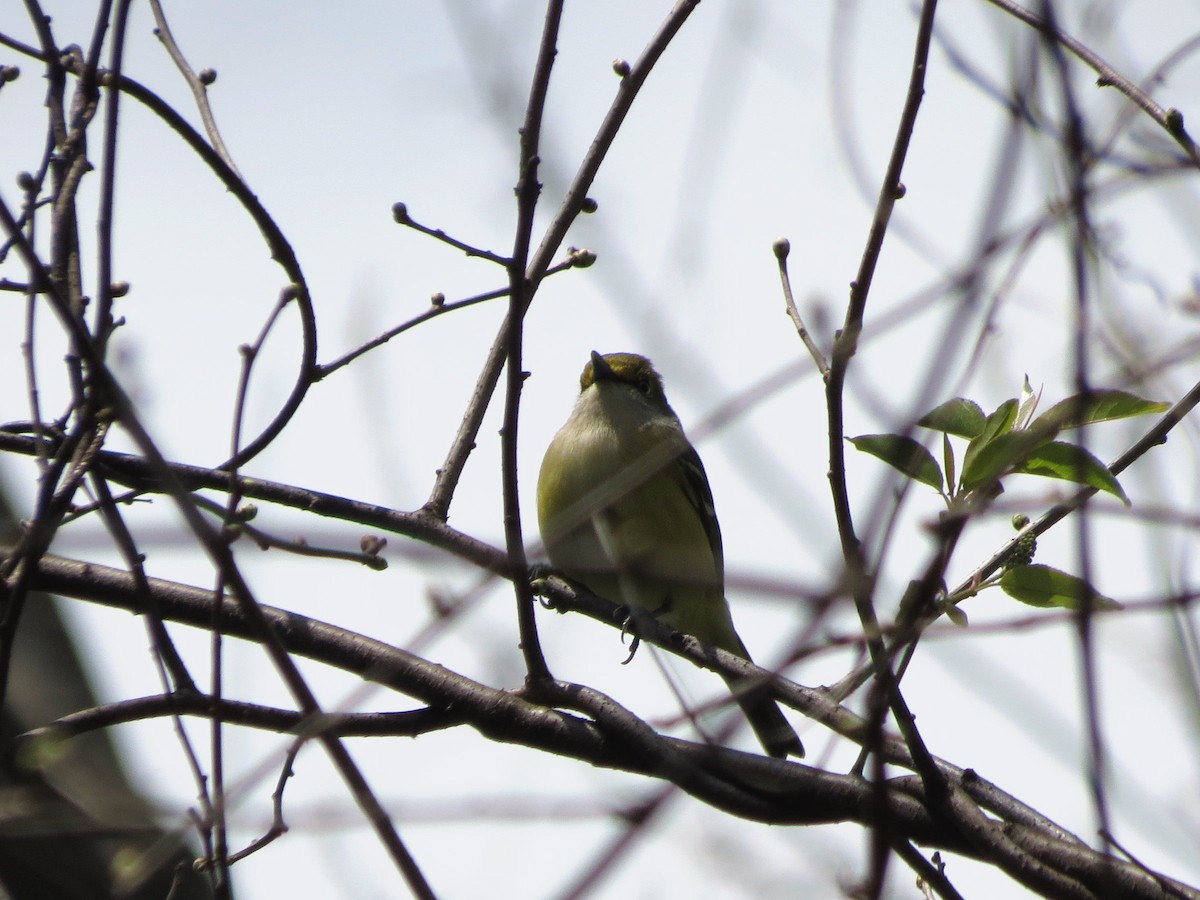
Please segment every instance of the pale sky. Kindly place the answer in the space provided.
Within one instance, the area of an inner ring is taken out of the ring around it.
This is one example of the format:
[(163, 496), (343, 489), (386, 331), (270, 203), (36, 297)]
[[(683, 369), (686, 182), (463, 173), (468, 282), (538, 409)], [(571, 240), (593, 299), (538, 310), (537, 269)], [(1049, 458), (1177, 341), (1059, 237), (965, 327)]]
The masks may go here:
[[(723, 527), (734, 619), (757, 660), (766, 665), (809, 621), (801, 596), (835, 583), (840, 556), (828, 494), (823, 386), (785, 314), (771, 242), (788, 237), (796, 297), (823, 347), (843, 317), (907, 84), (916, 20), (911, 4), (709, 0), (697, 9), (648, 81), (591, 190), (599, 211), (578, 221), (566, 241), (597, 253), (596, 266), (547, 279), (527, 319), (520, 478), (527, 537), (537, 540), (532, 499), (541, 452), (568, 412), (589, 350), (651, 355), (705, 460)], [(499, 254), (512, 250), (516, 143), (544, 9), (534, 2), (325, 4), (225, 1), (168, 8), (171, 25), (192, 66), (219, 72), (209, 94), (223, 138), (244, 177), (292, 242), (314, 297), (323, 363), (422, 311), (435, 291), (452, 300), (504, 286), (504, 271), (394, 224), (390, 206), (403, 200), (414, 219)], [(877, 273), (846, 400), (849, 435), (894, 430), (949, 396), (971, 396), (988, 410), (1019, 392), (1026, 373), (1050, 405), (1072, 391), (1072, 294), (1062, 229), (1044, 236), (1019, 270), (980, 349), (977, 320), (927, 381), (957, 295), (916, 300), (975, 256), (1007, 118), (987, 86), (1005, 87), (1036, 44), (1030, 33), (983, 0), (944, 2), (901, 200)], [(206, 466), (226, 458), (241, 344), (254, 340), (285, 279), (250, 220), (196, 158), (149, 112), (123, 100), (115, 274), (131, 283), (116, 367), (168, 458)], [(555, 896), (621, 826), (591, 813), (654, 791), (649, 782), (486, 741), (461, 729), (416, 740), (355, 740), (349, 745), (440, 896)], [(1086, 790), (1076, 645), (1070, 623), (991, 632), (977, 626), (1039, 616), (993, 590), (963, 605), (974, 626), (924, 641), (904, 685), (932, 751), (982, 775), (1089, 840), (1096, 829)], [(421, 325), (316, 386), (286, 433), (247, 473), (406, 510), (425, 502), (505, 308), (498, 300)], [(1198, 722), (1179, 691), (1175, 637), (1165, 614), (1131, 611), (1098, 624), (1103, 725), (1111, 754), (1110, 800), (1119, 839), (1145, 862), (1187, 882), (1200, 882)], [(1145, 365), (1195, 340), (1200, 223), (1194, 174), (1115, 190), (1095, 207), (1097, 231), (1123, 265), (1101, 266), (1093, 381), (1174, 402), (1196, 381), (1196, 354), (1132, 387), (1120, 361)], [(682, 798), (595, 897), (822, 897), (865, 872), (865, 832), (857, 826), (781, 829), (736, 822)], [(398, 896), (398, 878), (316, 747), (305, 749), (287, 793), (288, 835), (233, 870), (239, 896)], [(427, 591), (468, 591), (480, 577), (463, 563), (411, 559), (392, 535), (387, 572), (243, 547), (238, 556), (261, 600), (406, 646), (428, 621)], [(669, 5), (628, 0), (568, 5), (545, 118), (540, 235), (619, 85), (611, 61), (636, 58)], [(1196, 586), (1194, 530), (1148, 527), (1108, 501), (1092, 519), (1095, 581), (1104, 594), (1132, 604)], [(539, 625), (556, 676), (593, 685), (651, 719), (677, 708), (648, 648), (628, 667), (616, 634), (582, 618), (540, 612)], [(1190, 0), (1060, 4), (1064, 26), (1137, 81), (1200, 29), (1200, 9)], [(493, 684), (516, 687), (523, 676), (508, 586), (492, 585), (465, 623), (425, 651), (431, 659)], [(71, 603), (101, 690), (118, 699), (158, 690), (141, 623), (126, 614)], [(2, 48), (23, 75), (0, 92), (0, 196), (16, 203), (15, 173), (35, 166), (43, 142), (41, 72)], [(1187, 426), (1121, 479), (1135, 510), (1195, 511), (1197, 497), (1196, 428)], [(196, 795), (167, 722), (117, 729), (132, 769), (177, 824)], [(492, 406), (450, 514), (453, 527), (500, 545), (499, 403)], [(282, 739), (230, 730), (231, 777), (248, 785), (235, 806), (236, 844), (266, 827)], [(1025, 477), (1009, 484), (1003, 511), (971, 526), (949, 571), (957, 582), (1005, 542), (1012, 510), (1036, 516), (1066, 492), (1058, 483)], [(145, 537), (150, 574), (205, 585), (213, 575), (177, 533), (175, 513), (160, 501), (129, 513)], [(1022, 143), (1002, 220), (1012, 228), (1033, 220), (1064, 181), (1046, 136)], [(149, 6), (135, 3), (125, 70), (199, 123), (189, 92), (153, 35)], [(937, 496), (913, 490), (884, 570), (882, 596), (894, 598), (924, 562)], [(253, 375), (249, 431), (269, 419), (292, 384), (298, 329), (285, 315)], [(20, 345), (21, 302), (0, 304), (0, 422), (27, 418)], [(863, 534), (875, 533), (894, 482), (878, 461), (849, 453), (852, 498)], [(1092, 139), (1104, 142), (1129, 105), (1072, 58), (1074, 83)], [(263, 653), (231, 644), (226, 681), (245, 699), (288, 704)], [(405, 700), (310, 665), (304, 670), (328, 707), (407, 709)], [(1156, 100), (1200, 122), (1200, 58), (1189, 55), (1152, 88)], [(360, 529), (265, 508), (259, 525), (356, 548)], [(846, 771), (855, 748), (795, 715), (811, 764)], [(947, 872), (964, 896), (1019, 896), (1016, 886), (956, 857)], [(724, 402), (790, 368), (797, 375), (722, 428), (703, 424)], [(54, 552), (116, 563), (96, 522), (64, 531)], [(853, 662), (846, 652), (819, 654), (787, 673), (807, 686), (836, 681)], [(1150, 425), (1142, 420), (1096, 427), (1087, 446), (1110, 461)], [(1136, 115), (1117, 145), (1142, 159), (1172, 146), (1147, 117)], [(88, 43), (92, 12), (47, 2), (59, 43)], [(1042, 539), (1038, 561), (1074, 570), (1076, 530), (1068, 523)], [(45, 317), (42, 386), (55, 413), (61, 354)], [(714, 697), (718, 681), (672, 660), (667, 667), (696, 702)], [(28, 505), (34, 485), (26, 462), (0, 459), (8, 489)], [(736, 585), (764, 577), (796, 586), (793, 598), (761, 597)], [(172, 631), (202, 672), (207, 639), (182, 627)], [(16, 4), (0, 15), (0, 31), (33, 40)], [(894, 864), (892, 896), (917, 897), (910, 872)], [(831, 634), (852, 633), (858, 623), (847, 606), (824, 624)], [(986, 303), (1010, 271), (1011, 252), (987, 276)], [(951, 61), (950, 48), (983, 76), (971, 81)], [(1045, 65), (1038, 103), (1056, 97)]]

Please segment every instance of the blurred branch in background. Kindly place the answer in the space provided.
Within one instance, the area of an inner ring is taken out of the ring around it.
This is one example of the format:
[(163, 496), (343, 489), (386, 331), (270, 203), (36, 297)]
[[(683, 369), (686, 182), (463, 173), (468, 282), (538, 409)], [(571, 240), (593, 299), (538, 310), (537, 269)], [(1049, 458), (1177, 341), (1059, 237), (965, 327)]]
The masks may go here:
[[(36, 750), (36, 756), (14, 751), (17, 736), (70, 713), (99, 703), (56, 602), (40, 593), (25, 607), (14, 647), (9, 688), (0, 722), (2, 746), (7, 749), (0, 763), (0, 804), (5, 812), (0, 828), (0, 887), (13, 898), (122, 896), (137, 900), (159, 900), (163, 897), (204, 898), (212, 896), (206, 881), (191, 865), (199, 855), (188, 835), (161, 827), (165, 811), (152, 808), (122, 765), (111, 731), (97, 731), (67, 741), (49, 742)], [(9, 502), (0, 494), (0, 533), (10, 542), (19, 530)]]

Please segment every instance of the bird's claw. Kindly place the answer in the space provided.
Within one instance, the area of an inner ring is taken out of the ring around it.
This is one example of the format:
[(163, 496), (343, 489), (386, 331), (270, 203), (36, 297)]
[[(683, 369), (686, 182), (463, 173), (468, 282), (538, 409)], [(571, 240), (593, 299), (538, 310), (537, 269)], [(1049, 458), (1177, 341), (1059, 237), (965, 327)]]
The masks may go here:
[(621, 665), (626, 665), (632, 661), (640, 645), (640, 638), (635, 633), (632, 638), (628, 655), (622, 662)]
[(626, 665), (633, 659), (640, 645), (641, 639), (636, 630), (635, 616), (632, 610), (628, 608), (621, 608), (621, 639), (623, 644), (627, 635), (631, 638), (629, 653), (621, 664)]

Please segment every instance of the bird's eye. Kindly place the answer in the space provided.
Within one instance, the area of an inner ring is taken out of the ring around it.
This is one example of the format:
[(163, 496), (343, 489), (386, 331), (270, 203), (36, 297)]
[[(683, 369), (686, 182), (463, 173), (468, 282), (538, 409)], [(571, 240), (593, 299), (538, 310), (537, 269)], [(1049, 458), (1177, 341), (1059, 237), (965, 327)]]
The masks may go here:
[(646, 378), (642, 378), (637, 381), (636, 386), (639, 391), (644, 394), (649, 395), (652, 387), (650, 379)]

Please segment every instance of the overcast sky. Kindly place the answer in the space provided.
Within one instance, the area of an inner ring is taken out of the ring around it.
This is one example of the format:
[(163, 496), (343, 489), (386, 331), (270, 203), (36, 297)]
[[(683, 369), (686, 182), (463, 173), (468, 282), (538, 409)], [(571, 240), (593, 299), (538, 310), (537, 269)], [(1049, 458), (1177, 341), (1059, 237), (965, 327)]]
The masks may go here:
[[(806, 597), (837, 582), (840, 554), (828, 492), (823, 386), (785, 314), (771, 243), (789, 237), (797, 300), (826, 349), (858, 266), (908, 78), (917, 18), (911, 4), (709, 0), (696, 11), (653, 72), (591, 190), (599, 211), (576, 222), (567, 242), (596, 252), (597, 265), (548, 279), (528, 316), (520, 459), (526, 533), (535, 542), (532, 500), (540, 454), (569, 411), (589, 351), (647, 353), (704, 456), (722, 522), (735, 618), (755, 658), (767, 665), (811, 619)], [(314, 296), (324, 363), (425, 309), (435, 291), (452, 300), (504, 286), (504, 271), (393, 223), (391, 204), (404, 200), (414, 219), (501, 255), (512, 250), (517, 137), (543, 18), (538, 3), (247, 3), (224, 1), (168, 8), (171, 25), (192, 66), (218, 71), (209, 94), (222, 135), (240, 171), (292, 243)], [(1064, 231), (1051, 228), (1018, 264), (1012, 251), (986, 277), (984, 303), (1004, 289), (990, 333), (946, 334), (962, 295), (943, 286), (978, 254), (987, 204), (1001, 197), (1003, 231), (1032, 223), (1064, 183), (1051, 136), (1026, 137), (1009, 160), (999, 150), (1008, 120), (999, 98), (1037, 46), (1029, 31), (981, 0), (944, 3), (896, 219), (879, 265), (846, 403), (850, 435), (899, 429), (937, 402), (964, 394), (990, 410), (1031, 380), (1050, 404), (1072, 392), (1073, 298)], [(115, 365), (168, 458), (209, 466), (227, 457), (240, 345), (254, 339), (286, 279), (250, 220), (196, 157), (148, 111), (124, 101), (116, 215), (116, 276), (131, 282)], [(446, 896), (555, 894), (621, 826), (600, 813), (655, 789), (648, 782), (482, 741), (473, 730), (409, 740), (361, 740), (350, 745), (436, 890)], [(929, 746), (1091, 840), (1076, 647), (1070, 622), (992, 633), (981, 627), (1034, 614), (992, 591), (964, 605), (975, 630), (946, 628), (922, 646), (904, 684)], [(313, 388), (300, 414), (249, 474), (406, 510), (425, 502), (506, 307), (502, 300), (456, 312), (399, 337)], [(1094, 224), (1111, 255), (1099, 269), (1093, 382), (1174, 402), (1194, 381), (1200, 219), (1195, 175), (1136, 183), (1110, 167)], [(1200, 882), (1198, 719), (1179, 691), (1177, 637), (1166, 614), (1133, 611), (1098, 625), (1104, 734), (1111, 751), (1111, 800), (1119, 838), (1148, 865)], [(865, 835), (856, 825), (788, 830), (738, 823), (681, 799), (597, 896), (815, 897), (863, 874)], [(473, 590), (479, 574), (439, 555), (413, 558), (393, 535), (387, 572), (242, 548), (239, 558), (263, 600), (407, 647), (429, 620), (427, 592)], [(307, 748), (288, 792), (289, 835), (234, 869), (241, 896), (394, 897), (397, 878), (316, 747)], [(665, 2), (568, 3), (545, 119), (540, 228), (548, 222), (617, 89), (613, 59), (635, 59), (669, 7)], [(1095, 582), (1106, 595), (1133, 604), (1196, 586), (1194, 531), (1147, 525), (1108, 501), (1092, 519)], [(1138, 82), (1200, 29), (1195, 0), (1060, 4), (1065, 27)], [(649, 649), (627, 667), (616, 634), (590, 622), (543, 612), (539, 623), (557, 676), (594, 685), (647, 717), (670, 715), (675, 703)], [(434, 660), (496, 685), (517, 686), (522, 677), (509, 589), (493, 584), (461, 627), (424, 650)], [(141, 623), (127, 615), (70, 604), (103, 691), (125, 698), (158, 690)], [(34, 62), (0, 50), (23, 74), (0, 93), (0, 196), (16, 203), (15, 173), (36, 166), (44, 139), (43, 80)], [(1121, 480), (1138, 511), (1195, 512), (1197, 496), (1196, 429), (1186, 427)], [(1089, 135), (1138, 160), (1167, 158), (1168, 138), (1075, 60), (1070, 63)], [(134, 771), (177, 824), (196, 793), (166, 722), (117, 729)], [(500, 545), (499, 403), (491, 410), (451, 511), (451, 525)], [(237, 838), (245, 843), (267, 825), (282, 739), (231, 732)], [(1056, 482), (1013, 480), (1001, 511), (969, 529), (950, 572), (959, 581), (1007, 540), (1013, 510), (1037, 515), (1065, 492)], [(151, 574), (204, 585), (213, 577), (162, 502), (130, 513), (145, 541)], [(135, 3), (125, 70), (199, 123), (187, 88), (153, 34), (149, 7)], [(263, 426), (290, 388), (298, 356), (296, 323), (284, 316), (253, 376), (248, 431)], [(927, 490), (906, 505), (881, 583), (891, 599), (923, 563), (940, 499)], [(0, 312), (0, 422), (26, 418), (18, 294)], [(862, 533), (877, 536), (894, 482), (878, 462), (850, 454), (852, 494)], [(225, 680), (247, 699), (288, 703), (262, 652), (235, 644)], [(314, 667), (305, 668), (328, 707), (405, 709), (403, 700)], [(1151, 87), (1156, 100), (1200, 122), (1200, 59), (1187, 55)], [(263, 526), (352, 549), (359, 530), (265, 509)], [(812, 764), (847, 770), (854, 748), (796, 716)], [(59, 43), (88, 44), (92, 13), (76, 2), (46, 3)], [(992, 873), (955, 858), (948, 873), (965, 896), (1017, 895)], [(115, 563), (94, 522), (63, 532), (55, 552)], [(40, 374), (51, 411), (61, 402), (61, 349), (46, 317)], [(1088, 447), (1110, 461), (1149, 425), (1142, 420), (1096, 428)], [(836, 681), (854, 661), (830, 651), (788, 672), (808, 686)], [(1043, 539), (1038, 560), (1072, 571), (1077, 535), (1069, 523)], [(0, 459), (7, 486), (28, 507), (35, 484), (26, 462)], [(721, 688), (676, 660), (665, 665), (697, 703)], [(743, 392), (778, 383), (731, 420), (709, 428), (709, 416)], [(1043, 66), (1032, 105), (1055, 121), (1053, 75)], [(0, 31), (34, 42), (15, 4), (0, 15)], [(178, 628), (181, 645), (203, 671), (207, 639)], [(1180, 349), (1182, 359), (1138, 383), (1128, 373)], [(849, 607), (823, 624), (831, 636), (855, 630)], [(916, 897), (910, 874), (895, 866), (894, 896)], [(752, 591), (746, 581), (788, 584), (785, 596)]]

